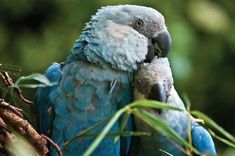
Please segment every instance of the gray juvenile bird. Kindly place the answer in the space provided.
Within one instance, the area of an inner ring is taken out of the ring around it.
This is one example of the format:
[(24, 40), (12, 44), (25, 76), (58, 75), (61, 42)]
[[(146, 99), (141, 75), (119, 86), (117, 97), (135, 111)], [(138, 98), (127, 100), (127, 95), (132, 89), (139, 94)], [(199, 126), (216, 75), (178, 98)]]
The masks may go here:
[[(138, 70), (135, 76), (135, 91), (134, 96), (135, 100), (144, 98), (164, 102), (179, 108), (184, 111), (168, 110), (164, 110), (152, 109), (148, 108), (147, 110), (159, 118), (163, 119), (166, 123), (182, 137), (188, 141), (188, 113), (185, 108), (184, 104), (180, 98), (174, 87), (173, 83), (173, 79), (171, 69), (167, 58), (159, 58), (155, 57), (151, 63), (146, 64)], [(137, 130), (151, 132), (152, 136), (148, 137), (144, 136), (139, 138), (137, 142), (133, 147), (134, 155), (166, 155), (162, 150), (174, 155), (175, 156), (179, 156), (184, 155), (182, 151), (177, 147), (183, 148), (175, 142), (166, 137), (163, 136), (149, 126), (145, 124), (137, 118), (134, 118), (135, 124)], [(198, 123), (191, 119), (191, 129), (193, 146), (200, 152), (200, 155), (208, 154), (213, 156), (216, 155), (216, 152), (213, 140), (207, 130), (202, 127)]]

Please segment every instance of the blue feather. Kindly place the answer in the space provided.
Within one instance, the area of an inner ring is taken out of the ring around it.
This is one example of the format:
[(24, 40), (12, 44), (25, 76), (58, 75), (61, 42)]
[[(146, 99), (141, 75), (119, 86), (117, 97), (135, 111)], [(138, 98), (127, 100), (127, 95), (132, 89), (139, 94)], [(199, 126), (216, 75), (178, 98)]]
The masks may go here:
[[(80, 60), (81, 61), (72, 62), (66, 65), (63, 69), (63, 76), (55, 90), (55, 96), (51, 96), (51, 101), (55, 101), (54, 107), (55, 111), (55, 115), (52, 136), (53, 140), (61, 146), (67, 141), (71, 139), (83, 130), (113, 115), (117, 109), (132, 101), (132, 87), (130, 73), (120, 72), (110, 68), (106, 69), (100, 68), (93, 64)], [(120, 155), (120, 140), (115, 144), (113, 138), (105, 138), (100, 146), (95, 150), (95, 155)], [(64, 155), (81, 155), (93, 140), (94, 139), (83, 139), (77, 141), (63, 151)], [(116, 123), (110, 132), (119, 132), (119, 123)], [(102, 129), (102, 127), (92, 131), (92, 133), (98, 134)], [(51, 155), (55, 155), (54, 150)]]
[(216, 156), (215, 146), (213, 141), (210, 135), (207, 130), (206, 130), (201, 126), (194, 122), (192, 125), (192, 140), (193, 144), (200, 153), (204, 155), (209, 154), (211, 156)]
[(37, 99), (34, 109), (37, 113), (38, 117), (38, 124), (40, 132), (45, 134), (49, 132), (51, 128), (53, 110), (52, 108), (53, 106), (51, 101), (50, 100), (48, 95), (50, 94), (52, 90), (54, 90), (57, 84), (61, 77), (62, 64), (54, 63), (45, 71), (45, 75), (53, 85), (54, 86), (51, 86), (43, 88), (39, 88), (36, 93)]

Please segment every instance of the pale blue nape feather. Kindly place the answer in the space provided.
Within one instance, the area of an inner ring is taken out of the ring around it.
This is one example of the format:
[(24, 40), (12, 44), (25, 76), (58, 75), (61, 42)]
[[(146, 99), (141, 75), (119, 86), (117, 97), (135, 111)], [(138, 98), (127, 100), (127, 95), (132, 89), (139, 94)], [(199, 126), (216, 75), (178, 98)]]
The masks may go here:
[(131, 72), (137, 69), (138, 63), (142, 62), (147, 54), (148, 50), (148, 43), (147, 38), (128, 26), (129, 22), (135, 18), (138, 13), (142, 15), (148, 21), (150, 20), (149, 17), (154, 17), (156, 14), (156, 10), (150, 8), (132, 5), (119, 5), (121, 6), (109, 7), (104, 7), (97, 12), (95, 16), (92, 16), (91, 20), (87, 24), (79, 38), (75, 43), (72, 51), (70, 55), (68, 56), (67, 61), (70, 62), (79, 58), (94, 63), (98, 66), (105, 67), (111, 67), (119, 70)]
[(44, 134), (46, 134), (50, 133), (51, 126), (52, 122), (52, 118), (53, 114), (51, 107), (52, 107), (52, 104), (50, 100), (48, 95), (50, 94), (52, 90), (54, 90), (60, 79), (61, 78), (62, 64), (54, 63), (45, 71), (45, 76), (47, 77), (51, 84), (53, 84), (53, 85), (48, 87), (44, 87), (38, 88), (37, 92), (36, 93), (37, 99), (34, 109), (37, 113), (38, 117), (38, 127), (40, 132)]

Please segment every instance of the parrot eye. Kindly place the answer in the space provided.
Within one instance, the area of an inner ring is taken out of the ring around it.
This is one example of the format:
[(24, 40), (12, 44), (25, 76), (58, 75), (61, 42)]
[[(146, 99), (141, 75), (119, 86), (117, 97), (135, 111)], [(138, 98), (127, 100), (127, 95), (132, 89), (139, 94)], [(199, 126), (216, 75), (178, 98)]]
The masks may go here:
[(141, 27), (143, 26), (144, 22), (143, 20), (139, 19), (137, 19), (134, 24), (136, 28)]

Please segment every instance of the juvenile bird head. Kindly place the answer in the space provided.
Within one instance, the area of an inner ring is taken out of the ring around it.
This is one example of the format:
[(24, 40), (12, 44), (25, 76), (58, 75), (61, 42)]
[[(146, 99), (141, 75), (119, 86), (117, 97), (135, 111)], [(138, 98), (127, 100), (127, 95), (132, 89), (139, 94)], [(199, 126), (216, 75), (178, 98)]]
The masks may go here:
[(167, 58), (159, 58), (155, 57), (152, 61), (151, 63), (145, 65), (138, 70), (135, 76), (135, 81), (134, 81), (137, 91), (142, 94), (145, 98), (159, 101), (164, 102), (166, 102), (173, 85), (173, 79), (171, 69)]
[[(79, 39), (75, 44), (74, 49), (75, 53), (80, 45), (81, 42), (85, 43), (84, 50), (84, 56), (90, 61), (101, 65), (110, 64), (114, 67), (126, 71), (131, 71), (137, 69), (137, 64), (141, 62), (146, 61), (150, 62), (157, 53), (162, 57), (166, 57), (171, 47), (171, 38), (166, 26), (165, 21), (163, 15), (154, 9), (148, 7), (132, 5), (120, 5), (116, 6), (109, 6), (99, 9), (95, 15), (91, 19), (87, 24), (82, 34)], [(156, 43), (160, 49), (161, 53), (153, 48)]]

